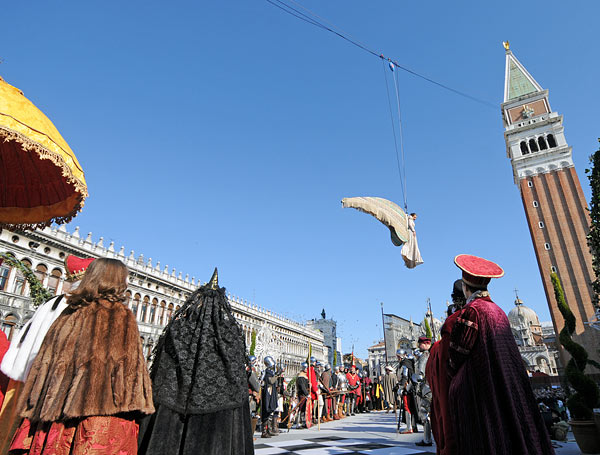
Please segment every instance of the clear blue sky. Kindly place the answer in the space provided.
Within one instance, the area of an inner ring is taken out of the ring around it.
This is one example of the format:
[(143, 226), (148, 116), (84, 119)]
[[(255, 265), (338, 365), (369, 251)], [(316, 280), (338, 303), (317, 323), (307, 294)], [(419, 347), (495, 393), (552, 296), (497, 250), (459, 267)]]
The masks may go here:
[(507, 311), (513, 307), (515, 286), (525, 303), (537, 311), (543, 321), (550, 318), (520, 198), (505, 151), (500, 108), (504, 79), (504, 40), (509, 39), (514, 53), (543, 87), (549, 89), (552, 108), (565, 116), (565, 132), (587, 197), (589, 192), (584, 170), (589, 155), (597, 148), (600, 63), (598, 59), (598, 2), (581, 2), (575, 7), (563, 1), (429, 2), (306, 0), (302, 4), (409, 68), (498, 106), (494, 109), (455, 95), (405, 73), (400, 74), (407, 165), (409, 210), (419, 212), (417, 231), (425, 264), (412, 271), (404, 268), (399, 249), (392, 246), (387, 229), (368, 216), (340, 206), (342, 197), (365, 195), (401, 200), (381, 61), (338, 38), (291, 17), (262, 0), (222, 2), (74, 2), (13, 2), (3, 7), (0, 75), (17, 87), (51, 118), (77, 155), (86, 172), (90, 196), (82, 213), (68, 227), (103, 238), (205, 280), (218, 265), (222, 283), (230, 292), (297, 319), (318, 318), (322, 308), (338, 321), (345, 352), (354, 342), (356, 354), (363, 357), (369, 344), (381, 337), (380, 301), (387, 311), (421, 320), (428, 296), (437, 315), (441, 315), (458, 272), (452, 261), (457, 253), (473, 253), (496, 261), (504, 267), (507, 275), (491, 285), (492, 297)]

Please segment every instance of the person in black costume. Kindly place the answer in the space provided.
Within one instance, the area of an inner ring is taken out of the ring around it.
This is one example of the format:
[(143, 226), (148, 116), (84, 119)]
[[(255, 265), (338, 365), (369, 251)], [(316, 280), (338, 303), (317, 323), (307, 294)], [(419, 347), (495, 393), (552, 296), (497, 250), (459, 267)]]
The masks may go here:
[(415, 388), (411, 378), (415, 371), (414, 362), (414, 355), (403, 350), (398, 350), (397, 355), (399, 362), (397, 372), (399, 391), (401, 396), (400, 400), (406, 425), (406, 429), (401, 434), (409, 434), (414, 432), (418, 432), (417, 425), (417, 411), (414, 396)]
[(297, 377), (296, 382), (296, 386), (298, 402), (298, 407), (299, 407), (297, 415), (297, 427), (302, 428), (306, 428), (305, 413), (306, 412), (307, 400), (310, 400), (310, 384), (307, 375), (308, 363), (304, 362), (301, 365), (301, 370)]
[(278, 377), (275, 370), (275, 360), (270, 356), (264, 357), (264, 364), (266, 368), (264, 372), (261, 403), (262, 438), (269, 438), (278, 434), (279, 432), (276, 426), (276, 411), (278, 404), (277, 382)]
[(218, 277), (216, 268), (211, 281), (194, 292), (174, 315), (162, 334), (154, 351), (151, 372), (153, 395), (156, 413), (141, 420), (138, 444), (140, 455), (253, 455), (254, 451), (248, 395), (248, 378), (245, 371), (247, 362), (245, 342), (242, 332), (233, 315), (223, 287), (218, 287)]

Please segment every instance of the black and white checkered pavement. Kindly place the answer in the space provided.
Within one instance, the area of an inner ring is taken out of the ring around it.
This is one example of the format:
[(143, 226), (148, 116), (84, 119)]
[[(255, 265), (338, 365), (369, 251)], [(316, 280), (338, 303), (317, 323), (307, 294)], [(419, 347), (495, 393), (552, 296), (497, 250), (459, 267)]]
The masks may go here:
[(394, 442), (387, 439), (355, 439), (332, 436), (328, 437), (309, 437), (298, 439), (270, 442), (267, 440), (256, 441), (255, 450), (255, 455), (269, 455), (282, 454), (286, 455), (299, 454), (305, 455), (314, 454), (333, 455), (337, 454), (374, 455), (402, 455), (435, 454), (435, 449), (425, 448), (429, 451), (418, 447), (413, 443), (403, 442)]

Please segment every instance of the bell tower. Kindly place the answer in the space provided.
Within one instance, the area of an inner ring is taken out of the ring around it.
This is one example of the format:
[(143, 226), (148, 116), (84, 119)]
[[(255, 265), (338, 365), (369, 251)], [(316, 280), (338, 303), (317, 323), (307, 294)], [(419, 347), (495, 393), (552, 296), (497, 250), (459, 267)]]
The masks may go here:
[[(541, 276), (557, 338), (565, 323), (557, 305), (550, 276), (550, 272), (556, 272), (561, 280), (566, 300), (577, 321), (574, 339), (585, 347), (592, 359), (599, 360), (597, 349), (600, 344), (600, 333), (584, 323), (594, 318), (593, 295), (591, 283), (595, 278), (586, 237), (589, 231), (589, 218), (586, 201), (572, 159), (572, 149), (568, 144), (564, 135), (563, 116), (551, 110), (548, 90), (544, 90), (512, 53), (506, 41), (506, 56), (504, 101), (501, 105), (507, 154), (512, 164), (514, 181), (519, 189)], [(564, 368), (568, 354), (560, 346), (561, 358)]]

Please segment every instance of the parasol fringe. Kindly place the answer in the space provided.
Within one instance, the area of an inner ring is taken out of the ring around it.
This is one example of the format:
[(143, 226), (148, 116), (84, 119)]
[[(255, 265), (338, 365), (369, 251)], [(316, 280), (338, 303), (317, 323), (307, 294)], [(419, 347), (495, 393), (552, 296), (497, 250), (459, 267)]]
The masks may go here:
[(12, 140), (21, 144), (24, 150), (29, 151), (35, 151), (41, 159), (48, 159), (61, 169), (62, 175), (74, 186), (76, 191), (82, 195), (81, 207), (83, 207), (83, 200), (88, 197), (87, 186), (74, 176), (72, 171), (59, 154), (49, 150), (38, 143), (26, 137), (19, 133), (0, 125), (0, 136), (7, 142)]
[(13, 224), (0, 222), (0, 228), (5, 228), (9, 230), (32, 229), (40, 229), (51, 226), (54, 223), (58, 225), (68, 223), (82, 210), (85, 200), (88, 196), (87, 186), (76, 177), (74, 176), (72, 171), (59, 154), (49, 150), (38, 143), (26, 137), (19, 133), (0, 125), (0, 138), (5, 142), (14, 141), (20, 144), (25, 151), (32, 151), (36, 152), (40, 159), (48, 159), (61, 169), (62, 176), (66, 178), (68, 182), (73, 185), (75, 190), (79, 195), (78, 201), (72, 211), (66, 215), (53, 218), (47, 221), (36, 223), (21, 223)]

